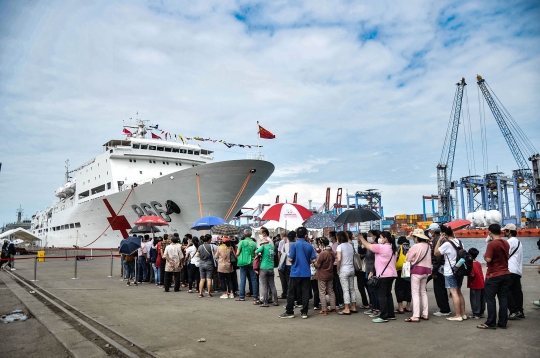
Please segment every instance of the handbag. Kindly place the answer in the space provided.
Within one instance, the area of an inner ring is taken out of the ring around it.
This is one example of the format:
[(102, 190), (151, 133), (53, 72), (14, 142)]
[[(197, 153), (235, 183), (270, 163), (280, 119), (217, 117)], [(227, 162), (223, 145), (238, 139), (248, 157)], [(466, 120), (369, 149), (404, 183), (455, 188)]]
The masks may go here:
[(412, 264), (408, 261), (404, 263), (402, 268), (401, 277), (407, 280), (410, 280), (411, 272), (413, 268), (417, 266), (420, 262), (424, 260), (424, 259), (430, 251), (430, 248), (428, 244), (428, 247), (425, 253), (420, 260), (418, 260), (415, 264), (411, 265)]
[(396, 270), (402, 270), (402, 268), (403, 264), (406, 262), (406, 257), (403, 253), (403, 248), (400, 244), (400, 248), (399, 255), (396, 262)]
[(367, 282), (367, 285), (372, 287), (377, 288), (380, 286), (380, 277), (385, 271), (391, 261), (394, 254), (392, 252), (392, 254), (388, 262), (383, 270), (380, 275), (376, 276), (372, 276)]
[(353, 258), (353, 262), (355, 271), (364, 271), (365, 269), (365, 263), (360, 254), (356, 253), (354, 253)]
[(230, 256), (230, 263), (235, 263), (237, 262), (237, 258), (235, 254), (233, 249), (231, 249)]
[(260, 269), (260, 267), (262, 259), (261, 255), (257, 255), (254, 260), (253, 263), (253, 270), (257, 272), (257, 274)]
[(316, 274), (316, 268), (312, 262), (310, 265), (310, 272), (312, 277), (314, 277)]

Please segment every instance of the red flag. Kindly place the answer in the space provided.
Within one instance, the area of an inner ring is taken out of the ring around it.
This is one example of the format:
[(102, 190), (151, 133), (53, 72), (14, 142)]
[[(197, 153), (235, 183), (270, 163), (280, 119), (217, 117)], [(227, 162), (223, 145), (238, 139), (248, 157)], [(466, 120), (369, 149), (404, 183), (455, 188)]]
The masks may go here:
[(274, 139), (275, 137), (275, 135), (261, 126), (259, 124), (259, 134), (260, 138), (267, 139)]
[(150, 134), (152, 135), (151, 138), (154, 139), (162, 139), (160, 136), (156, 135), (153, 133)]
[(129, 136), (133, 135), (132, 134), (132, 132), (125, 128), (123, 128), (123, 133)]

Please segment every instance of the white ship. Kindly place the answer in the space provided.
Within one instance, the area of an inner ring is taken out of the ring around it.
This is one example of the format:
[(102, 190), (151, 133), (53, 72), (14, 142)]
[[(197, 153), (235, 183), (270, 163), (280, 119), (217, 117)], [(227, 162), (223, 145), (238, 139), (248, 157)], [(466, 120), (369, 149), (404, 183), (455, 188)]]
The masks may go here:
[(251, 159), (214, 162), (211, 151), (196, 145), (146, 138), (147, 129), (143, 120), (137, 120), (137, 127), (133, 135), (122, 140), (111, 140), (104, 144), (104, 152), (76, 170), (76, 176), (71, 182), (66, 168), (66, 184), (56, 191), (59, 202), (44, 210), (36, 212), (32, 219), (31, 231), (42, 240), (41, 245), (45, 247), (62, 247), (117, 248), (122, 239), (128, 235), (138, 217), (146, 215), (159, 215), (168, 222), (169, 226), (160, 227), (162, 233), (178, 233), (182, 236), (190, 231), (192, 224), (202, 216), (218, 216), (230, 221), (266, 181), (274, 171), (274, 165), (264, 160)]

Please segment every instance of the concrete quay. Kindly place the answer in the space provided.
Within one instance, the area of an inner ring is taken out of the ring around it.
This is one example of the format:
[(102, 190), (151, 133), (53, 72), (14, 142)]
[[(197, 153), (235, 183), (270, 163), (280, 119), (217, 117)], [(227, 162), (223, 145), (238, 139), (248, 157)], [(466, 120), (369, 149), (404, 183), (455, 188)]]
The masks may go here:
[[(363, 355), (381, 357), (491, 357), (499, 355), (517, 357), (540, 357), (540, 310), (529, 302), (540, 299), (540, 277), (535, 266), (525, 266), (522, 280), (526, 319), (510, 321), (507, 330), (480, 330), (475, 327), (483, 320), (469, 320), (462, 322), (447, 322), (444, 317), (436, 317), (431, 314), (437, 310), (431, 284), (427, 284), (431, 319), (418, 323), (403, 322), (412, 314), (397, 315), (397, 320), (382, 324), (374, 324), (369, 317), (361, 313), (349, 316), (316, 316), (310, 305), (309, 319), (300, 319), (298, 308), (294, 319), (279, 319), (284, 301), (277, 307), (261, 308), (253, 305), (251, 301), (237, 302), (232, 299), (220, 299), (218, 293), (212, 298), (198, 298), (197, 293), (190, 294), (186, 291), (165, 293), (154, 284), (144, 284), (128, 287), (120, 278), (120, 259), (114, 259), (114, 277), (110, 278), (110, 258), (96, 258), (92, 260), (77, 262), (78, 279), (74, 279), (74, 259), (48, 259), (37, 266), (37, 285), (160, 357), (268, 357), (309, 355), (313, 357), (355, 357)], [(57, 341), (64, 339), (55, 334), (55, 339), (27, 340), (24, 336), (11, 333), (7, 336), (2, 334), (4, 340), (15, 342), (25, 341), (24, 354), (11, 351), (9, 357), (48, 357), (42, 352), (63, 352)], [(47, 313), (30, 302), (25, 302), (29, 292), (18, 292), (18, 298), (48, 330), (54, 332), (62, 322), (39, 318)], [(34, 260), (17, 260), (15, 273), (29, 280), (34, 278)], [(93, 342), (77, 342), (76, 347), (86, 344), (85, 349), (69, 353), (74, 356), (86, 356), (80, 352), (91, 352), (90, 356), (107, 356), (107, 349), (87, 347)], [(14, 283), (7, 273), (0, 273), (0, 280), (7, 283), (0, 292), (3, 303)], [(23, 327), (30, 327), (26, 321), (9, 324)], [(467, 311), (469, 311), (468, 290), (464, 288)], [(280, 293), (279, 280), (276, 273), (276, 284)], [(204, 337), (206, 342), (197, 342)]]

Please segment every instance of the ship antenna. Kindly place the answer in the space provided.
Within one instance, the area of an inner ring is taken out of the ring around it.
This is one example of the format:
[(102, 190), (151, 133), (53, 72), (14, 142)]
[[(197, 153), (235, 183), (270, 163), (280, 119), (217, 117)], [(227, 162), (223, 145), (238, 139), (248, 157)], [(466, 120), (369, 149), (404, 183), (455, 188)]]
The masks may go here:
[(68, 158), (65, 162), (66, 173), (65, 174), (66, 183), (70, 182), (69, 181), (69, 160)]

